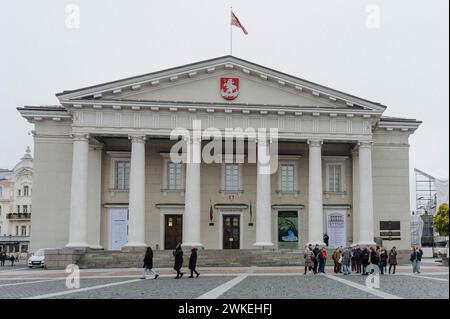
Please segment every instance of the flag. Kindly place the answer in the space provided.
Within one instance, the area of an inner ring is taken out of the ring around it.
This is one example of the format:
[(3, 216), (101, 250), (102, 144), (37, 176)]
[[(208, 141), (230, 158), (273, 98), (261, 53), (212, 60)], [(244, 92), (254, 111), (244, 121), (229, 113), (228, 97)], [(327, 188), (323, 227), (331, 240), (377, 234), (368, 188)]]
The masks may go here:
[(213, 219), (213, 207), (211, 201), (210, 202), (210, 221), (214, 220)]
[(231, 25), (233, 25), (241, 29), (244, 33), (246, 36), (248, 33), (247, 31), (240, 22), (239, 20), (231, 10)]

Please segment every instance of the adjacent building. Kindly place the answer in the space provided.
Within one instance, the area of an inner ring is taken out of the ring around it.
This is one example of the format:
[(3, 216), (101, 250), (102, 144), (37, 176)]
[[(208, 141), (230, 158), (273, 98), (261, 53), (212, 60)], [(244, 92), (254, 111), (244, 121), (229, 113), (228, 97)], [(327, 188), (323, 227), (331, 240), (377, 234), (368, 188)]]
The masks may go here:
[(33, 160), (28, 147), (25, 154), (12, 170), (4, 169), (0, 169), (0, 250), (10, 253), (20, 252), (26, 254), (29, 248), (31, 228), (31, 216), (32, 206), (31, 201), (33, 174)]
[[(410, 248), (409, 175), (409, 137), (421, 124), (415, 119), (385, 117), (386, 106), (231, 56), (226, 56), (85, 88), (58, 93), (59, 106), (25, 106), (18, 109), (22, 116), (34, 125), (34, 181), (32, 226), (33, 230), (32, 250), (45, 247), (89, 247), (95, 249), (120, 250), (124, 247), (139, 247), (150, 245), (155, 249), (172, 249), (180, 241), (186, 246), (201, 246), (207, 249), (298, 249), (309, 243), (322, 243), (324, 232), (329, 235), (329, 246), (372, 245), (381, 240), (386, 247)], [(235, 139), (231, 159), (223, 161), (227, 154), (219, 153), (215, 162), (177, 163), (169, 154), (174, 144), (182, 142), (190, 151), (190, 156), (201, 158), (202, 152), (210, 152), (211, 137), (204, 134), (199, 137), (191, 134), (198, 123), (203, 131), (210, 129), (223, 134), (227, 130), (278, 130), (277, 138), (247, 136), (245, 147), (239, 148)], [(250, 160), (253, 156), (249, 146), (254, 141), (259, 159), (268, 150), (275, 150), (270, 160), (277, 159), (277, 169), (271, 174), (262, 174), (258, 164)], [(186, 133), (173, 140), (169, 137), (175, 128), (183, 128)], [(237, 161), (238, 155), (245, 159)]]

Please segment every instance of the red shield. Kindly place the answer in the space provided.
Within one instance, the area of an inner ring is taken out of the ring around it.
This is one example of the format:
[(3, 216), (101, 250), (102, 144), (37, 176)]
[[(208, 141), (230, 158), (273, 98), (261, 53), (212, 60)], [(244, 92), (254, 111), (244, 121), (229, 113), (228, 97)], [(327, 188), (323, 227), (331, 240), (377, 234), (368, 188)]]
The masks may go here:
[(232, 100), (236, 99), (239, 94), (239, 78), (235, 78), (225, 77), (224, 78), (220, 78), (220, 92), (222, 97), (227, 100)]

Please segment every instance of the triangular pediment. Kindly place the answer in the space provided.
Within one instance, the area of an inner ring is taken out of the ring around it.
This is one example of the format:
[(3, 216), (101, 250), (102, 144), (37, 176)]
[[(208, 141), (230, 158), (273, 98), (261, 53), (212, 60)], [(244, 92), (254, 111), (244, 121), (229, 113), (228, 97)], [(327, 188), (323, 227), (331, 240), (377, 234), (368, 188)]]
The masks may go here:
[[(363, 109), (381, 113), (385, 110), (385, 106), (335, 90), (243, 60), (230, 56), (200, 62), (130, 78), (57, 94), (62, 104), (85, 100), (112, 101), (150, 101), (173, 102), (245, 104), (254, 105), (273, 105), (306, 107)], [(220, 84), (221, 78), (237, 78), (239, 82), (239, 94), (234, 100), (225, 100), (220, 93)]]

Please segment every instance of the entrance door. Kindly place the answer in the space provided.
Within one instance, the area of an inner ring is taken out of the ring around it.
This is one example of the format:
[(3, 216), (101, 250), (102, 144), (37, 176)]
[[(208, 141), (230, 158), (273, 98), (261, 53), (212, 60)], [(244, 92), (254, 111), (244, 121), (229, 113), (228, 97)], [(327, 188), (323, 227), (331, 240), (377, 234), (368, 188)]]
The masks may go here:
[(298, 211), (278, 211), (278, 249), (298, 249), (298, 244), (299, 240), (298, 235)]
[(164, 236), (165, 234), (164, 245), (164, 249), (169, 250), (173, 250), (178, 244), (182, 242), (182, 215), (165, 215), (165, 229)]
[(223, 249), (240, 249), (240, 215), (223, 215)]
[(120, 250), (127, 243), (128, 237), (128, 208), (114, 208), (109, 210), (109, 250)]

